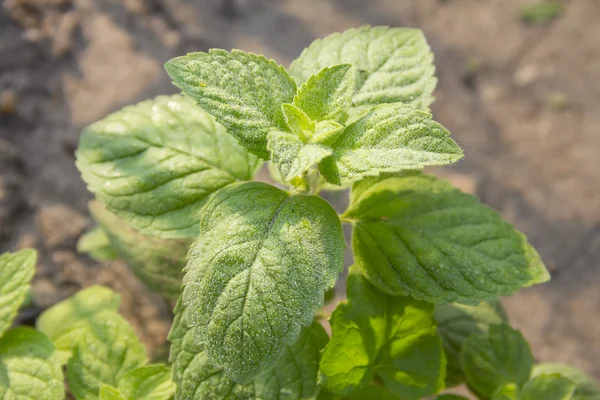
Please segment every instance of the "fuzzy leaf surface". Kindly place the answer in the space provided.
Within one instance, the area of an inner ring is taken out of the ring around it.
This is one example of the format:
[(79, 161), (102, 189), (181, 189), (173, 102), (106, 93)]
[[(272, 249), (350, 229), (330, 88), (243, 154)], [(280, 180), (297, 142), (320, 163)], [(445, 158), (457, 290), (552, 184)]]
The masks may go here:
[(426, 111), (433, 100), (432, 94), (437, 82), (434, 74), (433, 55), (422, 32), (418, 29), (363, 26), (357, 29), (351, 29), (341, 33), (336, 33), (315, 41), (291, 64), (289, 71), (299, 85), (324, 68), (340, 64), (352, 64), (357, 70), (357, 83), (352, 102), (360, 109), (383, 103), (392, 103), (401, 102)]
[(267, 144), (267, 132), (272, 129), (285, 130), (285, 120), (280, 106), (285, 103), (291, 103), (296, 92), (296, 85), (284, 68), (262, 56), (235, 50), (230, 53), (219, 49), (212, 49), (208, 53), (198, 52), (172, 59), (164, 65), (175, 84), (226, 127), (228, 132), (238, 139), (249, 151), (264, 159), (268, 159)]
[(28, 291), (30, 287), (30, 282), (35, 272), (35, 267), (37, 259), (37, 254), (36, 250), (26, 249), (13, 253), (7, 252), (0, 255), (0, 337), (12, 324), (13, 320), (26, 297)]
[(291, 133), (276, 131), (269, 132), (269, 149), (272, 161), (277, 165), (281, 176), (285, 181), (289, 181), (296, 177), (300, 177), (312, 166), (316, 164), (326, 157), (332, 154), (332, 150), (325, 146), (317, 144), (303, 144), (298, 137)]
[(20, 327), (7, 331), (0, 339), (0, 399), (11, 400), (41, 400), (45, 399), (60, 400), (65, 398), (64, 381), (60, 358), (56, 352), (54, 347), (45, 335), (30, 328)]
[(339, 219), (332, 207), (324, 200), (316, 196), (292, 195), (268, 184), (254, 182), (232, 185), (218, 192), (205, 207), (200, 226), (201, 234), (189, 253), (189, 262), (185, 269), (183, 303), (189, 311), (189, 323), (197, 329), (197, 340), (204, 341), (209, 358), (236, 382), (243, 383), (250, 381), (262, 370), (276, 362), (287, 345), (295, 343), (303, 326), (310, 325), (314, 311), (320, 307), (326, 290), (333, 287), (342, 268), (345, 243)]
[(91, 230), (81, 236), (77, 243), (77, 251), (80, 253), (88, 254), (88, 256), (97, 261), (102, 262), (115, 260), (119, 257), (116, 251), (112, 247), (108, 237), (101, 227), (96, 226)]
[(171, 369), (165, 365), (157, 365), (144, 366), (130, 371), (119, 381), (117, 388), (125, 400), (136, 400), (140, 399), (149, 400), (171, 400), (175, 392), (175, 385), (171, 378)]
[(251, 180), (258, 164), (257, 158), (251, 155), (230, 136), (222, 125), (217, 124), (212, 116), (194, 104), (193, 100), (183, 96), (161, 96), (125, 108), (86, 128), (80, 139), (76, 163), (89, 190), (114, 213), (142, 232), (147, 234), (169, 238), (197, 236), (200, 211), (210, 194), (234, 182)]
[(600, 385), (581, 371), (570, 366), (552, 363), (538, 364), (533, 368), (532, 376), (536, 377), (543, 374), (555, 374), (557, 373), (575, 382), (576, 386), (572, 396), (572, 400), (600, 400)]
[(353, 222), (352, 241), (355, 261), (370, 282), (385, 292), (395, 295), (409, 295), (417, 299), (438, 303), (456, 302), (475, 305), (481, 301), (512, 293), (520, 288), (547, 281), (549, 276), (538, 254), (527, 242), (525, 237), (502, 219), (497, 212), (481, 204), (476, 197), (460, 192), (447, 182), (419, 172), (407, 172), (400, 175), (366, 179), (353, 185), (350, 205), (343, 217)]
[(330, 391), (345, 395), (371, 387), (375, 378), (382, 380), (391, 393), (403, 399), (419, 399), (436, 393), (444, 388), (445, 362), (441, 340), (437, 333), (433, 313), (433, 305), (406, 297), (389, 296), (371, 285), (357, 272), (356, 268), (352, 268), (347, 283), (348, 301), (338, 305), (331, 318), (332, 338), (324, 351), (320, 368), (326, 379), (326, 386)]
[(533, 378), (524, 385), (519, 397), (519, 400), (569, 400), (573, 399), (573, 395), (577, 385), (574, 381), (557, 373), (553, 374), (542, 374)]

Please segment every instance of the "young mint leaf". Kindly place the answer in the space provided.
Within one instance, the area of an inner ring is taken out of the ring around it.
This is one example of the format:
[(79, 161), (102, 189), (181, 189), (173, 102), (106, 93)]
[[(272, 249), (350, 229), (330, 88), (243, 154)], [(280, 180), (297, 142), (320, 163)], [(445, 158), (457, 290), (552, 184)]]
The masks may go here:
[(300, 87), (293, 101), (294, 105), (305, 112), (310, 119), (318, 121), (331, 120), (343, 123), (347, 117), (347, 112), (352, 103), (352, 97), (354, 93), (356, 84), (356, 70), (351, 64), (341, 64), (330, 67), (327, 67), (310, 77), (306, 83)]
[(340, 124), (334, 121), (320, 121), (318, 122), (313, 122), (311, 125), (312, 131), (313, 133), (310, 139), (311, 143), (316, 143), (331, 146), (343, 132), (344, 127)]
[(497, 212), (483, 205), (473, 196), (461, 192), (446, 182), (432, 176), (413, 171), (400, 175), (366, 179), (353, 185), (350, 205), (343, 217), (353, 223), (353, 250), (356, 262), (370, 282), (385, 292), (396, 295), (409, 295), (415, 298), (437, 303), (457, 302), (474, 305), (484, 300), (510, 294), (520, 288), (547, 281), (550, 277), (537, 253), (526, 241), (525, 237), (502, 219)]
[(576, 386), (572, 396), (572, 400), (600, 400), (600, 386), (593, 380), (585, 374), (575, 368), (566, 365), (558, 364), (549, 363), (536, 365), (533, 370), (532, 375), (534, 377), (545, 374), (555, 374), (557, 373), (575, 382)]
[(200, 212), (210, 194), (233, 182), (250, 180), (255, 172), (258, 162), (206, 112), (195, 105), (193, 100), (182, 96), (161, 96), (125, 108), (86, 128), (80, 139), (76, 163), (89, 189), (114, 213), (143, 233), (168, 238), (177, 238), (197, 235)]
[(297, 136), (291, 133), (276, 131), (271, 131), (268, 136), (269, 140), (268, 146), (273, 162), (277, 164), (280, 174), (284, 181), (289, 181), (296, 177), (301, 177), (312, 166), (316, 164), (324, 158), (332, 154), (332, 150), (325, 146), (317, 144), (303, 144)]
[(24, 301), (30, 288), (30, 282), (35, 272), (35, 266), (37, 259), (37, 251), (30, 249), (27, 249), (12, 253), (7, 252), (0, 255), (0, 337), (12, 324), (13, 320), (17, 314), (19, 309)]
[(205, 342), (206, 352), (215, 365), (224, 368), (227, 375), (240, 384), (247, 382), (278, 359), (286, 346), (295, 342), (302, 327), (310, 324), (315, 310), (322, 304), (325, 291), (334, 285), (343, 265), (345, 242), (338, 216), (326, 201), (316, 196), (291, 195), (269, 184), (254, 182), (231, 185), (215, 194), (204, 208), (200, 226), (201, 234), (189, 252), (189, 262), (185, 269), (183, 303), (190, 310), (190, 324), (198, 330), (197, 339)]
[(346, 303), (340, 303), (334, 312), (331, 319), (333, 337), (325, 349), (321, 362), (321, 371), (326, 377), (326, 387), (333, 392), (345, 395), (370, 387), (375, 378), (381, 379), (392, 394), (406, 400), (422, 398), (436, 393), (444, 387), (445, 359), (433, 316), (433, 305), (404, 297), (389, 296), (372, 286), (353, 267), (347, 281), (347, 291), (348, 299)]
[(575, 382), (557, 373), (553, 374), (542, 374), (535, 377), (524, 385), (520, 395), (519, 400), (572, 400), (577, 385)]
[(463, 369), (468, 383), (476, 392), (485, 397), (492, 397), (503, 385), (514, 384), (519, 388), (529, 380), (533, 363), (533, 357), (529, 345), (520, 332), (505, 324), (490, 326), (487, 334), (473, 334), (466, 340), (462, 354)]
[(320, 352), (328, 340), (327, 335), (321, 326), (316, 322), (301, 331), (299, 338), (294, 344), (288, 346), (276, 364), (263, 370), (254, 380), (245, 385), (241, 385), (228, 378), (222, 369), (213, 365), (204, 350), (204, 345), (197, 342), (193, 331), (188, 322), (188, 313), (179, 302), (175, 310), (176, 316), (168, 339), (172, 342), (170, 358), (172, 364), (174, 380), (177, 384), (176, 399), (203, 400), (210, 399), (229, 400), (246, 399), (267, 400), (276, 399), (297, 400), (314, 399), (318, 391), (317, 381)]
[(146, 352), (144, 347), (139, 341), (134, 331), (120, 315), (112, 311), (104, 311), (95, 315), (94, 319), (81, 333), (72, 351), (72, 355), (67, 364), (67, 377), (70, 389), (77, 400), (98, 399), (99, 391), (103, 384), (116, 387), (119, 381), (129, 372), (145, 364), (146, 358)]
[[(52, 344), (45, 335), (30, 328), (20, 327), (7, 331), (0, 339), (0, 399), (11, 400), (38, 400), (45, 399), (60, 400), (65, 398), (64, 381), (60, 360)], [(31, 255), (27, 257), (36, 257)]]
[(88, 206), (94, 220), (102, 227), (112, 246), (119, 255), (132, 269), (137, 277), (153, 291), (168, 299), (177, 299), (181, 292), (182, 270), (185, 265), (187, 253), (192, 243), (191, 238), (173, 239), (164, 239), (154, 236), (146, 235), (134, 229), (123, 220), (108, 211), (103, 204), (97, 201), (91, 201)]
[(312, 135), (311, 129), (311, 120), (302, 110), (291, 104), (282, 104), (282, 109), (289, 131), (293, 133), (302, 143), (306, 143)]
[(494, 400), (518, 400), (520, 399), (518, 387), (513, 383), (509, 383), (511, 384), (506, 384), (499, 388), (490, 399)]
[(118, 390), (111, 386), (107, 385), (103, 385), (100, 389), (99, 394), (99, 400), (127, 400), (121, 394)]
[(117, 388), (125, 400), (136, 400), (140, 399), (149, 400), (168, 400), (172, 398), (175, 392), (175, 385), (171, 379), (171, 369), (165, 365), (148, 365), (129, 371), (119, 382)]
[(320, 163), (320, 170), (329, 183), (342, 184), (360, 180), (368, 176), (374, 176), (387, 172), (397, 172), (409, 169), (419, 169), (425, 166), (450, 164), (462, 158), (463, 152), (450, 137), (450, 133), (439, 124), (431, 120), (431, 115), (399, 103), (378, 105), (363, 113), (348, 123), (338, 140), (333, 143), (334, 154)]
[(472, 306), (457, 304), (452, 304), (436, 305), (434, 314), (438, 327), (438, 332), (442, 339), (444, 350), (448, 360), (446, 382), (447, 387), (456, 386), (464, 381), (464, 376), (461, 365), (460, 356), (464, 343), (471, 334), (483, 334), (487, 332), (489, 326), (503, 323), (508, 321), (499, 301), (492, 300), (487, 302), (483, 302), (476, 306)]
[(212, 49), (208, 53), (196, 52), (172, 59), (165, 64), (165, 68), (176, 85), (195, 100), (198, 104), (212, 115), (251, 152), (264, 159), (268, 159), (267, 144), (267, 132), (272, 129), (285, 130), (285, 121), (281, 109), (282, 103), (291, 103), (296, 92), (296, 85), (284, 68), (262, 56), (235, 50), (230, 53), (219, 49)]
[(91, 230), (81, 236), (77, 243), (77, 251), (80, 253), (87, 253), (89, 257), (97, 261), (102, 262), (114, 260), (118, 258), (117, 252), (113, 249), (105, 232), (100, 227), (96, 226)]
[(299, 85), (324, 68), (340, 64), (353, 64), (358, 72), (357, 89), (353, 97), (354, 104), (362, 108), (384, 103), (392, 103), (401, 102), (426, 111), (433, 100), (432, 93), (438, 80), (434, 76), (433, 56), (422, 32), (418, 29), (363, 26), (358, 29), (351, 29), (341, 33), (336, 33), (315, 41), (291, 64), (289, 71)]

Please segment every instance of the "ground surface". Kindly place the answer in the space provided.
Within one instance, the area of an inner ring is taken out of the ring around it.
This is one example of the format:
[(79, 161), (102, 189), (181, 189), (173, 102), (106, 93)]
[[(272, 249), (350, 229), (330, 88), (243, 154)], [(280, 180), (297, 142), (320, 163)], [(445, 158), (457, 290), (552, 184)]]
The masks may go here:
[(0, 9), (0, 251), (35, 245), (41, 253), (38, 275), (34, 284), (36, 306), (20, 317), (33, 320), (37, 311), (94, 282), (110, 285), (123, 294), (123, 311), (135, 324), (147, 345), (160, 350), (168, 328), (168, 309), (134, 279), (120, 262), (101, 266), (74, 252), (76, 238), (92, 224), (85, 205), (90, 198), (73, 163), (80, 128), (127, 104), (158, 94), (175, 92), (162, 68), (163, 62), (178, 54), (215, 47), (236, 48), (265, 54), (286, 65), (315, 38), (366, 23), (423, 28), (436, 55), (439, 81), (433, 111), (435, 118), (447, 127), (465, 150), (465, 160), (440, 172), (462, 188), (475, 193), (524, 231), (540, 252), (553, 275), (552, 283), (523, 291), (504, 301), (512, 321), (530, 340), (538, 360), (568, 362), (600, 378), (600, 213), (600, 3), (593, 0), (566, 0), (563, 16), (547, 25), (530, 26), (519, 21), (520, 8), (536, 0), (245, 0), (4, 0)]

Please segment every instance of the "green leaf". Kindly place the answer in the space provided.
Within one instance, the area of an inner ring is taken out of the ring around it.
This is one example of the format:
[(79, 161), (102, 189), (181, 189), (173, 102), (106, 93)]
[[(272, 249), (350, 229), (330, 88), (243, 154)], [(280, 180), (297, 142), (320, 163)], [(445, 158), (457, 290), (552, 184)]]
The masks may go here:
[(170, 360), (173, 364), (173, 377), (177, 385), (176, 399), (203, 400), (236, 400), (240, 398), (262, 400), (280, 399), (293, 400), (305, 400), (314, 399), (318, 393), (317, 377), (320, 352), (328, 340), (327, 335), (321, 326), (315, 322), (309, 327), (303, 329), (297, 341), (293, 344), (287, 346), (285, 351), (276, 364), (263, 370), (254, 380), (245, 385), (238, 384), (229, 378), (222, 369), (213, 365), (204, 350), (204, 346), (197, 342), (188, 320), (188, 313), (179, 302), (176, 308), (176, 315), (169, 338), (172, 343)]
[[(0, 339), (0, 399), (11, 400), (38, 400), (45, 399), (60, 400), (65, 398), (65, 392), (63, 382), (63, 375), (60, 360), (52, 344), (45, 335), (30, 328), (19, 327), (7, 331)], [(29, 255), (28, 259), (36, 257), (33, 255)]]
[(111, 245), (108, 237), (105, 232), (101, 228), (97, 226), (80, 237), (77, 243), (77, 251), (80, 253), (86, 253), (93, 259), (100, 262), (111, 261), (117, 259), (118, 255)]
[(89, 324), (79, 337), (73, 349), (72, 355), (67, 364), (67, 377), (70, 389), (77, 400), (98, 399), (99, 391), (103, 384), (116, 387), (119, 381), (129, 372), (145, 364), (146, 360), (146, 354), (144, 346), (140, 343), (134, 331), (122, 317), (113, 311), (104, 311), (95, 315), (93, 323)]
[(550, 277), (537, 253), (527, 242), (525, 237), (502, 219), (497, 212), (483, 205), (473, 196), (460, 192), (445, 181), (417, 172), (408, 172), (398, 176), (387, 176), (366, 179), (353, 185), (350, 206), (342, 218), (354, 224), (352, 241), (355, 260), (369, 281), (385, 292), (397, 295), (409, 295), (415, 298), (437, 303), (457, 302), (474, 305), (484, 300), (510, 294), (518, 289), (547, 281)]
[(181, 292), (181, 284), (183, 275), (182, 270), (185, 265), (187, 253), (192, 243), (191, 238), (173, 239), (164, 239), (154, 236), (145, 235), (129, 226), (126, 222), (108, 211), (103, 204), (97, 201), (91, 201), (88, 206), (94, 220), (102, 227), (112, 246), (119, 255), (132, 269), (137, 277), (153, 291), (168, 299), (177, 299)]
[(230, 53), (219, 49), (211, 49), (209, 53), (197, 52), (172, 59), (164, 65), (175, 84), (226, 127), (229, 133), (236, 137), (249, 151), (268, 160), (267, 143), (267, 132), (272, 129), (285, 130), (285, 121), (281, 109), (282, 103), (291, 103), (296, 92), (296, 85), (284, 68), (262, 56), (235, 50)]
[(518, 387), (514, 384), (506, 384), (499, 389), (495, 392), (491, 399), (494, 400), (518, 400), (520, 399)]
[(321, 371), (326, 377), (326, 387), (333, 392), (345, 395), (370, 387), (375, 379), (382, 380), (391, 393), (403, 399), (417, 399), (437, 393), (444, 387), (445, 359), (433, 316), (433, 305), (404, 297), (395, 297), (384, 294), (369, 284), (353, 267), (347, 281), (348, 303), (340, 303), (334, 312), (331, 319), (333, 337), (325, 349), (321, 362)]
[(250, 180), (255, 172), (258, 162), (206, 112), (196, 106), (191, 99), (177, 95), (173, 96), (161, 96), (125, 108), (86, 128), (82, 134), (77, 152), (77, 166), (90, 191), (114, 213), (139, 230), (147, 234), (169, 238), (177, 238), (197, 235), (200, 212), (210, 194), (233, 182)]
[(530, 375), (534, 360), (529, 345), (520, 332), (505, 324), (490, 326), (487, 334), (473, 334), (466, 340), (462, 354), (463, 367), (468, 383), (476, 392), (485, 397), (490, 397), (504, 385), (513, 384), (520, 387), (529, 380)]
[(585, 374), (575, 368), (566, 365), (550, 363), (535, 365), (531, 376), (536, 377), (543, 374), (553, 374), (557, 373), (571, 380), (576, 383), (576, 387), (572, 396), (572, 400), (600, 400), (600, 386), (595, 381)]
[(318, 121), (331, 120), (343, 123), (347, 117), (347, 112), (351, 105), (356, 83), (356, 70), (351, 64), (341, 64), (330, 67), (327, 67), (310, 77), (306, 83), (300, 87), (293, 101), (294, 105), (305, 112), (310, 119)]
[(287, 123), (290, 132), (292, 132), (302, 143), (307, 142), (311, 135), (310, 133), (311, 129), (311, 120), (302, 110), (291, 104), (282, 104), (282, 109), (286, 123)]
[(422, 32), (418, 29), (363, 26), (358, 29), (351, 29), (341, 33), (336, 33), (315, 41), (291, 64), (289, 71), (299, 85), (308, 80), (311, 75), (316, 74), (324, 68), (340, 64), (353, 64), (358, 71), (357, 89), (353, 97), (354, 105), (363, 108), (384, 103), (392, 103), (401, 102), (426, 111), (433, 100), (432, 93), (438, 80), (434, 76), (433, 56)]
[(325, 145), (329, 146), (336, 141), (339, 136), (343, 133), (343, 126), (335, 121), (320, 121), (318, 122), (313, 122), (311, 126), (313, 133), (310, 139), (311, 142)]
[(490, 326), (508, 321), (499, 301), (491, 300), (493, 301), (483, 302), (476, 306), (472, 306), (457, 304), (452, 304), (436, 305), (434, 314), (438, 327), (438, 332), (441, 336), (448, 362), (447, 368), (446, 387), (456, 386), (464, 381), (464, 376), (461, 365), (460, 356), (464, 343), (470, 334), (485, 334)]
[(111, 386), (105, 385), (100, 388), (99, 397), (100, 400), (126, 400), (121, 394), (118, 390)]
[(80, 291), (76, 294), (44, 311), (36, 321), (36, 329), (46, 335), (53, 343), (62, 361), (66, 363), (71, 354), (72, 349), (85, 330), (96, 317), (96, 315), (106, 311), (117, 312), (120, 302), (120, 296), (109, 289), (101, 286), (92, 286)]
[(577, 386), (575, 382), (557, 373), (553, 374), (542, 374), (535, 377), (525, 384), (522, 390), (519, 400), (569, 400), (573, 399), (573, 395)]
[(148, 365), (129, 371), (119, 382), (117, 388), (125, 400), (136, 400), (140, 399), (149, 400), (168, 400), (172, 398), (175, 392), (175, 385), (171, 379), (171, 369), (165, 365)]
[(35, 267), (37, 259), (37, 252), (32, 249), (27, 249), (12, 253), (7, 252), (0, 255), (0, 337), (10, 327), (22, 304), (25, 300), (30, 287), (30, 282), (35, 272)]
[(228, 375), (237, 382), (247, 382), (279, 358), (286, 345), (296, 342), (302, 326), (310, 325), (314, 313), (322, 304), (325, 291), (334, 285), (343, 265), (345, 243), (339, 219), (332, 207), (324, 200), (315, 196), (289, 194), (275, 187), (262, 183), (255, 182), (231, 185), (219, 191), (205, 207), (200, 226), (201, 235), (190, 251), (188, 264), (185, 269), (183, 302), (190, 312), (190, 324), (198, 330), (197, 339), (205, 342), (207, 354), (216, 366), (223, 367)]
[(376, 176), (384, 172), (394, 173), (410, 169), (419, 169), (425, 166), (450, 164), (463, 157), (463, 152), (450, 137), (450, 133), (438, 123), (431, 120), (431, 115), (400, 103), (384, 104), (372, 108), (350, 121), (341, 134), (338, 140), (333, 143), (334, 154), (322, 162), (319, 170), (330, 183), (343, 184), (357, 181), (369, 176)]
[(449, 394), (445, 394), (438, 396), (434, 399), (439, 400), (468, 400), (467, 398), (459, 395)]
[(289, 181), (296, 177), (301, 177), (311, 167), (316, 164), (324, 158), (332, 154), (332, 150), (325, 146), (317, 144), (303, 144), (298, 137), (291, 133), (276, 131), (269, 132), (269, 149), (273, 161), (277, 164), (280, 174), (285, 181)]

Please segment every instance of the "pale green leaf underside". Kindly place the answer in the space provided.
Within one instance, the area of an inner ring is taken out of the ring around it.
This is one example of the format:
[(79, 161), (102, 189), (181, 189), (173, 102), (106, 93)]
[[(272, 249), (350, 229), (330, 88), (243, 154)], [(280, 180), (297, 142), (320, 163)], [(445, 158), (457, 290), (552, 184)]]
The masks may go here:
[(493, 300), (488, 302), (483, 302), (476, 306), (472, 306), (457, 304), (450, 304), (436, 305), (435, 310), (435, 318), (438, 325), (438, 332), (441, 336), (448, 362), (446, 381), (446, 385), (449, 387), (457, 385), (464, 381), (464, 376), (460, 361), (460, 354), (464, 343), (471, 334), (481, 334), (486, 333), (490, 325), (499, 324), (507, 321), (506, 317), (501, 305), (498, 301)]
[(286, 182), (296, 177), (300, 177), (314, 165), (321, 161), (324, 158), (332, 154), (332, 150), (325, 146), (317, 144), (303, 144), (298, 137), (291, 133), (276, 131), (269, 132), (269, 143), (268, 147), (271, 154), (272, 161), (277, 164), (281, 176)]
[(201, 209), (210, 194), (231, 183), (251, 179), (257, 167), (257, 159), (240, 146), (212, 116), (195, 105), (193, 100), (180, 95), (172, 96), (161, 96), (125, 108), (86, 128), (80, 139), (76, 164), (89, 188), (110, 210), (144, 233), (167, 238), (177, 238), (197, 235)]
[(30, 282), (35, 272), (35, 266), (37, 259), (37, 254), (35, 250), (27, 249), (12, 253), (7, 252), (0, 255), (0, 337), (10, 327), (21, 305), (25, 299), (30, 286)]
[(545, 364), (540, 364), (535, 366), (531, 375), (535, 377), (544, 374), (555, 374), (557, 373), (575, 382), (576, 386), (572, 396), (572, 400), (600, 400), (600, 385), (588, 376), (575, 368), (566, 365), (558, 364), (549, 363)]
[(335, 33), (325, 38), (314, 41), (292, 64), (289, 69), (290, 73), (299, 85), (324, 68), (340, 64), (352, 64), (358, 71), (357, 90), (353, 97), (354, 104), (360, 108), (386, 103), (402, 102), (426, 111), (433, 100), (432, 93), (438, 80), (434, 76), (433, 56), (422, 32), (418, 29), (408, 28), (371, 27), (365, 26), (358, 29), (351, 29), (341, 33)]
[(230, 377), (240, 383), (247, 382), (280, 357), (285, 347), (296, 340), (302, 327), (310, 324), (315, 310), (322, 304), (325, 291), (333, 286), (343, 267), (343, 254), (345, 243), (338, 216), (327, 202), (315, 196), (289, 194), (277, 188), (263, 183), (254, 182), (232, 185), (218, 192), (205, 207), (200, 226), (201, 235), (190, 251), (188, 264), (185, 269), (183, 302), (190, 314), (190, 324), (197, 329), (197, 339), (205, 342), (206, 350), (215, 365), (223, 367)]
[(490, 326), (487, 334), (473, 334), (466, 341), (461, 355), (463, 368), (468, 384), (478, 393), (486, 397), (491, 397), (504, 385), (513, 384), (520, 387), (529, 380), (534, 360), (529, 345), (520, 332), (505, 324)]
[(153, 291), (168, 299), (177, 299), (181, 292), (182, 270), (185, 265), (187, 252), (192, 243), (192, 238), (172, 239), (164, 239), (154, 236), (146, 235), (134, 229), (123, 220), (106, 210), (103, 204), (97, 201), (90, 201), (89, 209), (95, 221), (101, 226), (112, 246), (122, 260), (128, 263), (138, 278)]
[(398, 295), (409, 295), (415, 298), (437, 303), (457, 302), (467, 304), (477, 304), (481, 301), (512, 293), (520, 288), (547, 281), (549, 275), (535, 250), (528, 244), (525, 237), (502, 219), (497, 212), (483, 205), (473, 196), (460, 192), (445, 181), (419, 172), (407, 172), (401, 175), (366, 179), (353, 186), (350, 205), (343, 217), (353, 222), (353, 249), (355, 260), (371, 283), (387, 293)]
[(570, 379), (557, 373), (552, 374), (542, 374), (533, 378), (524, 385), (519, 397), (519, 400), (572, 400), (574, 392), (576, 388), (576, 383)]
[(340, 394), (351, 394), (371, 386), (376, 377), (382, 380), (391, 393), (403, 399), (419, 399), (436, 393), (444, 387), (445, 367), (445, 359), (433, 316), (433, 305), (404, 297), (390, 296), (379, 291), (371, 285), (353, 268), (348, 278), (348, 303), (340, 303), (334, 312), (331, 319), (333, 337), (325, 349), (321, 363), (321, 371), (326, 377), (326, 388)]
[(293, 80), (282, 67), (262, 56), (235, 50), (230, 53), (224, 50), (212, 49), (209, 53), (197, 52), (172, 59), (164, 65), (175, 84), (226, 127), (229, 133), (236, 137), (249, 151), (268, 160), (267, 143), (267, 132), (272, 129), (285, 130), (285, 122), (281, 109), (282, 103), (291, 103), (296, 92), (296, 86)]
[(171, 378), (171, 369), (165, 365), (148, 365), (129, 371), (119, 382), (117, 388), (125, 400), (136, 400), (140, 399), (147, 400), (171, 400), (175, 392), (175, 385)]
[(77, 252), (88, 254), (88, 256), (97, 261), (102, 262), (114, 260), (118, 258), (117, 252), (113, 249), (105, 232), (99, 227), (97, 226), (80, 237), (77, 243)]
[(317, 322), (308, 327), (303, 329), (297, 341), (293, 344), (287, 346), (282, 356), (273, 366), (265, 368), (255, 379), (245, 385), (238, 384), (229, 378), (222, 369), (214, 366), (205, 352), (203, 344), (198, 344), (194, 334), (188, 323), (187, 313), (179, 303), (176, 309), (176, 317), (169, 338), (172, 343), (170, 358), (172, 365), (174, 380), (177, 384), (176, 399), (201, 400), (236, 400), (240, 399), (271, 400), (307, 400), (314, 399), (318, 390), (317, 377), (320, 352), (328, 340), (327, 334)]
[(450, 137), (450, 133), (438, 123), (431, 120), (431, 115), (400, 103), (385, 104), (374, 107), (349, 122), (337, 141), (333, 143), (333, 155), (325, 159), (320, 165), (320, 171), (330, 183), (343, 184), (360, 180), (368, 176), (374, 176), (387, 172), (392, 173), (410, 169), (419, 169), (425, 166), (451, 164), (463, 157), (463, 152)]
[(63, 374), (60, 360), (52, 344), (45, 335), (30, 328), (19, 327), (7, 331), (0, 339), (0, 399), (11, 400), (60, 400), (65, 398), (65, 392), (63, 382)]
[(139, 341), (134, 331), (122, 317), (113, 311), (104, 311), (95, 315), (94, 319), (80, 335), (72, 351), (72, 355), (67, 364), (67, 377), (70, 389), (77, 400), (98, 399), (100, 387), (104, 384), (116, 387), (121, 378), (130, 371), (142, 366), (146, 360), (146, 352), (144, 347)]

